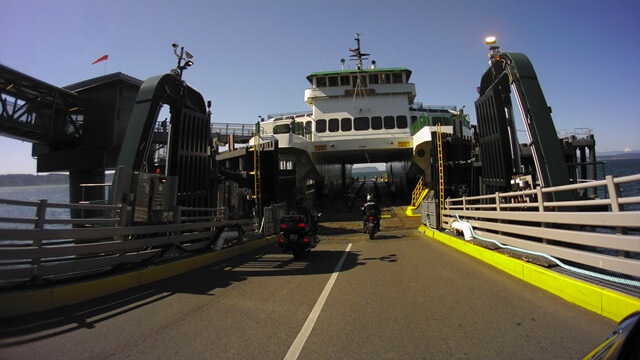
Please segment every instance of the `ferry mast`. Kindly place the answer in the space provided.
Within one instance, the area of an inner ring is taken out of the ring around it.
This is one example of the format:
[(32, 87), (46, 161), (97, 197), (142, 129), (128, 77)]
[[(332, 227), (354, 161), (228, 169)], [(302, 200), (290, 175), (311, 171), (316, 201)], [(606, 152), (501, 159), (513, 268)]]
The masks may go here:
[(355, 54), (350, 55), (351, 59), (349, 60), (355, 60), (356, 64), (357, 70), (362, 70), (362, 59), (366, 60), (370, 54), (366, 53), (362, 53), (360, 49), (360, 35), (364, 35), (361, 33), (355, 33), (355, 40), (357, 44), (357, 46), (355, 49), (349, 48), (349, 51), (353, 52)]

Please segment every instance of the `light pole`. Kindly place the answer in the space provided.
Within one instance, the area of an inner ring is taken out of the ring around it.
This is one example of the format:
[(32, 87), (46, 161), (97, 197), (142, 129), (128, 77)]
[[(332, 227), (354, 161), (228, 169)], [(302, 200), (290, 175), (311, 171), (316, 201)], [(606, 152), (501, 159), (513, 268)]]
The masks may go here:
[(183, 71), (192, 66), (194, 61), (192, 61), (193, 55), (184, 49), (184, 47), (180, 47), (180, 51), (178, 54), (178, 49), (179, 45), (177, 43), (173, 43), (172, 46), (174, 50), (174, 54), (175, 54), (178, 60), (176, 69), (172, 69), (171, 73), (175, 75), (180, 79), (182, 79), (182, 75)]

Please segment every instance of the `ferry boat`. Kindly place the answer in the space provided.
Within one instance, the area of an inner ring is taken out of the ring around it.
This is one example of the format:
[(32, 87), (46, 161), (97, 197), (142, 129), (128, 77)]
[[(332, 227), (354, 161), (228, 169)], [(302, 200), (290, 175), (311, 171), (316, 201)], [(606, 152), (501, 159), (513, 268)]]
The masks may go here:
[(470, 137), (471, 129), (469, 117), (455, 106), (426, 106), (416, 100), (416, 86), (411, 81), (412, 70), (402, 67), (378, 67), (375, 60), (371, 60), (369, 66), (364, 65), (370, 54), (363, 53), (360, 46), (360, 34), (355, 34), (356, 47), (351, 50), (350, 60), (355, 61), (355, 68), (345, 68), (346, 59), (341, 59), (342, 69), (329, 71), (313, 72), (306, 77), (310, 87), (304, 91), (304, 100), (311, 110), (271, 115), (260, 123), (260, 141), (277, 140), (279, 148), (280, 170), (284, 172), (291, 171), (298, 194), (311, 186), (328, 194), (343, 191), (351, 178), (351, 172), (353, 164), (386, 163), (387, 178), (401, 191), (411, 190), (421, 176), (430, 179), (432, 134), (440, 124), (442, 132)]
[[(34, 146), (40, 170), (69, 170), (70, 194), (83, 192), (92, 178), (104, 178), (104, 168), (117, 168), (106, 205), (104, 191), (68, 204), (0, 199), (2, 205), (32, 208), (35, 217), (1, 217), (0, 240), (6, 243), (0, 250), (0, 289), (25, 288), (140, 267), (139, 275), (124, 274), (123, 280), (96, 292), (96, 282), (89, 281), (81, 296), (68, 296), (68, 289), (78, 294), (77, 286), (56, 287), (61, 297), (42, 290), (0, 297), (0, 318), (64, 306), (159, 279), (146, 271), (166, 263), (167, 274), (176, 274), (224, 258), (207, 252), (234, 246), (222, 256), (232, 256), (272, 243), (286, 209), (280, 201), (301, 191), (309, 197), (348, 186), (352, 164), (386, 162), (388, 181), (409, 190), (418, 177), (436, 188), (420, 202), (422, 233), (491, 263), (518, 277), (556, 292), (561, 296), (617, 320), (638, 308), (640, 270), (638, 225), (640, 197), (623, 193), (622, 188), (638, 186), (640, 174), (596, 180), (595, 138), (559, 137), (530, 60), (522, 53), (500, 52), (498, 46), (490, 46), (491, 67), (483, 74), (475, 103), (478, 124), (472, 128), (466, 115), (455, 107), (431, 107), (415, 102), (416, 93), (409, 69), (365, 67), (358, 34), (356, 48), (351, 50), (357, 68), (311, 73), (305, 99), (310, 111), (272, 116), (260, 123), (259, 137), (251, 133), (253, 145), (219, 154), (204, 97), (180, 78), (190, 58), (179, 55), (177, 70), (141, 82), (118, 72), (62, 89), (0, 65), (4, 125), (11, 124), (12, 135), (50, 144)], [(562, 268), (554, 271), (625, 292), (628, 296), (584, 287), (519, 262), (507, 262), (496, 251), (544, 266)], [(512, 93), (525, 122), (529, 143), (519, 145), (515, 136)], [(171, 107), (170, 127), (155, 128), (160, 105)], [(46, 214), (49, 209), (70, 209), (70, 219), (59, 219)], [(150, 155), (161, 141), (167, 152), (164, 163)], [(50, 112), (50, 126), (40, 127), (41, 121), (30, 121)], [(71, 134), (50, 132), (54, 129), (80, 129), (84, 131)], [(169, 263), (195, 254), (188, 265)], [(46, 106), (40, 114), (24, 113), (37, 106)], [(600, 271), (599, 275), (572, 265)], [(458, 239), (444, 232), (464, 234)], [(112, 152), (119, 146), (117, 161)]]

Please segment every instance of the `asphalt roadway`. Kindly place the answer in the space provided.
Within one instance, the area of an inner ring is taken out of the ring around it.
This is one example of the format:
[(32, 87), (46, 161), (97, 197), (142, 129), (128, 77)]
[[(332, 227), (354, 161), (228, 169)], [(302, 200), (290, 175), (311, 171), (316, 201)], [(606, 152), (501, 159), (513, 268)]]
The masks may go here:
[(322, 243), (305, 258), (296, 261), (273, 245), (169, 279), (58, 310), (0, 321), (0, 359), (576, 359), (582, 357), (606, 338), (615, 327), (614, 322), (563, 300), (417, 232), (418, 219), (403, 216), (397, 208), (390, 208), (391, 219), (383, 219), (381, 231), (373, 241), (359, 231), (359, 214), (344, 215), (335, 209), (325, 209), (320, 228)]

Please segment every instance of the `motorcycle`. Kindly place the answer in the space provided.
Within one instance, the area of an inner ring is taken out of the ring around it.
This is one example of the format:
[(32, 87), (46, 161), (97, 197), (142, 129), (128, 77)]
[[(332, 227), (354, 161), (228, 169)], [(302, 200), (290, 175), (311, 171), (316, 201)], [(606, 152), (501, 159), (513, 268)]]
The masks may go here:
[(285, 252), (292, 251), (294, 258), (299, 258), (317, 246), (320, 240), (317, 235), (316, 226), (307, 220), (306, 216), (294, 214), (290, 214), (282, 218), (279, 225), (280, 233), (278, 244), (281, 249)]
[(376, 233), (380, 231), (380, 217), (375, 214), (369, 214), (366, 218), (365, 223), (364, 230), (368, 235), (370, 240), (373, 240)]

